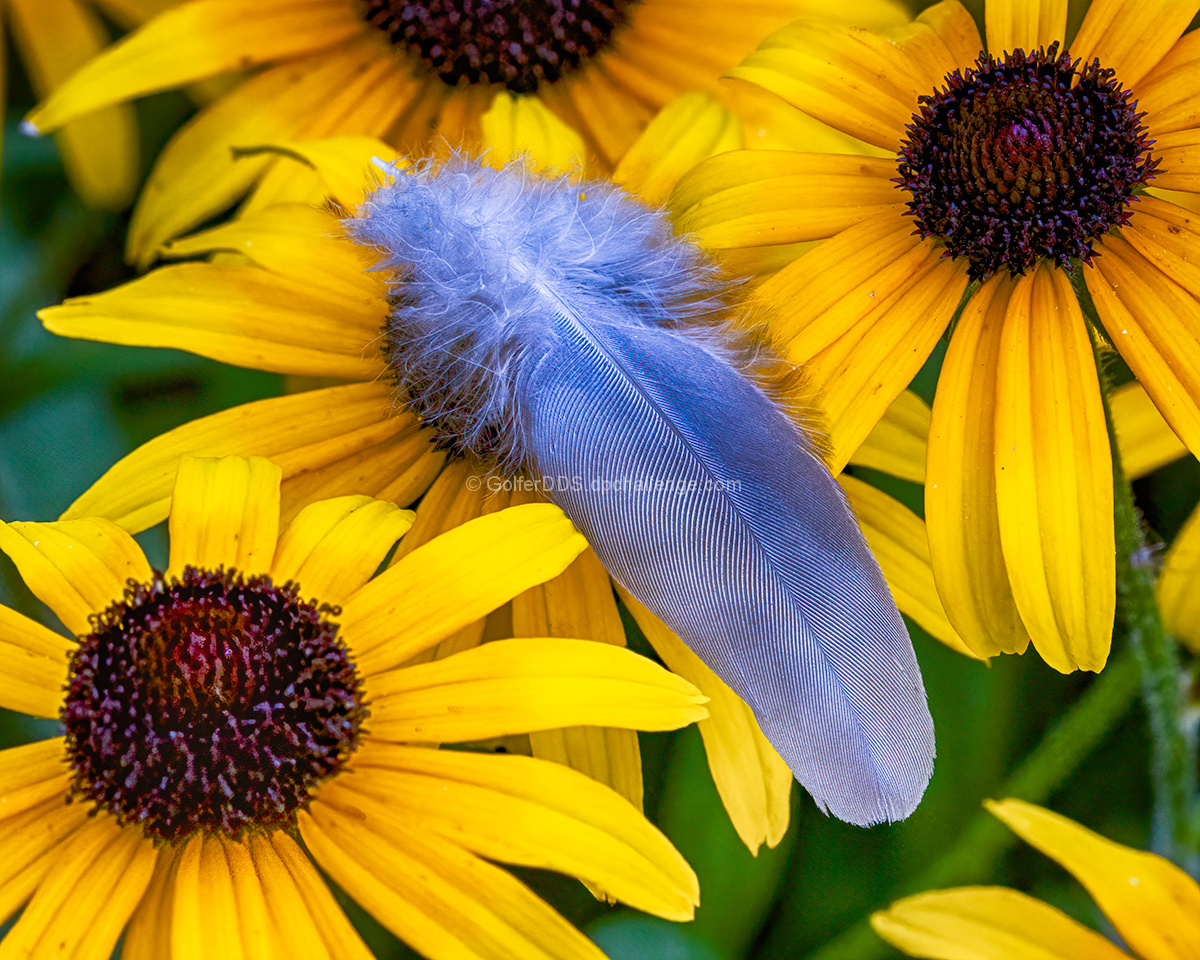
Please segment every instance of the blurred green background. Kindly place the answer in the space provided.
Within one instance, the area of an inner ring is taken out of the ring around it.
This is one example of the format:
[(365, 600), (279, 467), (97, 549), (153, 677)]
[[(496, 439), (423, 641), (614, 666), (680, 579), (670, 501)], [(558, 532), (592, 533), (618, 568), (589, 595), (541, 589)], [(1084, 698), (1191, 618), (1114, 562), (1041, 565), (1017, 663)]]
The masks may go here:
[[(896, 956), (864, 926), (864, 916), (902, 894), (949, 883), (1003, 883), (1044, 899), (1102, 931), (1105, 921), (1079, 886), (1055, 863), (1017, 842), (981, 809), (982, 799), (1007, 795), (1010, 778), (1098, 681), (1090, 675), (1059, 676), (1034, 655), (998, 658), (989, 666), (965, 660), (912, 627), (938, 733), (938, 762), (927, 797), (911, 819), (900, 825), (862, 830), (822, 816), (798, 787), (793, 792), (793, 824), (781, 846), (752, 858), (739, 842), (717, 799), (696, 731), (643, 736), (647, 811), (691, 862), (701, 877), (702, 905), (693, 924), (677, 925), (598, 903), (577, 882), (526, 870), (520, 874), (618, 960), (789, 960), (808, 957), (862, 959)], [(52, 337), (36, 321), (35, 310), (68, 297), (102, 290), (134, 277), (121, 258), (127, 215), (89, 211), (64, 180), (53, 140), (31, 140), (17, 133), (16, 122), (35, 100), (9, 49), (10, 73), (0, 192), (0, 519), (51, 520), (121, 456), (160, 432), (196, 417), (281, 391), (280, 377), (228, 367), (172, 351), (115, 347)], [(1147, 721), (1134, 695), (1136, 680), (1117, 647), (1092, 717), (1037, 754), (1050, 792), (1034, 799), (1118, 841), (1144, 848), (1148, 845), (1151, 801)], [(1200, 470), (1190, 457), (1138, 483), (1137, 493), (1152, 540), (1168, 543), (1200, 496)], [(144, 158), (151, 157), (192, 108), (183, 94), (164, 94), (139, 102)], [(56, 625), (25, 588), (8, 561), (0, 557), (0, 602)], [(53, 734), (54, 723), (0, 716), (0, 747)], [(347, 906), (380, 957), (406, 957), (412, 954), (351, 905)], [(864, 471), (865, 480), (879, 483), (920, 513), (920, 488)], [(154, 564), (166, 564), (163, 530), (150, 530), (140, 538)], [(937, 356), (914, 385), (930, 399)]]

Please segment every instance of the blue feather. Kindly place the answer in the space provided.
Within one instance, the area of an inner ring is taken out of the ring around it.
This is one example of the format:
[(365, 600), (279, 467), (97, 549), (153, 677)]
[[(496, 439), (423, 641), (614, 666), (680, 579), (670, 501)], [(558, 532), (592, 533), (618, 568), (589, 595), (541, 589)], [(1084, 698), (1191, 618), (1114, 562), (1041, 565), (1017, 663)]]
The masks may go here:
[(511, 167), (499, 172), (460, 157), (441, 167), (421, 165), (376, 192), (348, 225), (352, 236), (385, 252), (381, 267), (393, 271), (394, 306), (389, 323), (390, 358), (402, 395), (452, 448), (548, 479), (543, 490), (579, 526), (613, 577), (654, 612), (751, 706), (765, 734), (822, 809), (856, 825), (903, 819), (917, 806), (932, 773), (935, 742), (920, 673), (904, 624), (843, 496), (802, 430), (754, 380), (757, 355), (724, 326), (728, 297), (714, 269), (694, 245), (674, 237), (663, 218), (610, 185), (538, 178)]

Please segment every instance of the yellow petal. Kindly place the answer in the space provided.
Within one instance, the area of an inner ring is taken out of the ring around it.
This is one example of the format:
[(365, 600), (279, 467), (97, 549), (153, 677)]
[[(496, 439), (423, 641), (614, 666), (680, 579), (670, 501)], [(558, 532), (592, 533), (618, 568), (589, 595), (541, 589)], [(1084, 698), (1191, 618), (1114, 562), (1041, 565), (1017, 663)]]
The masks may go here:
[(1156, 587), (1163, 624), (1166, 630), (1194, 651), (1200, 652), (1200, 511), (1194, 510), (1176, 536), (1165, 556)]
[(1200, 191), (1200, 130), (1192, 128), (1155, 135), (1154, 156), (1160, 158), (1161, 164), (1153, 179), (1154, 184), (1158, 188), (1195, 193)]
[(68, 662), (75, 645), (67, 639), (9, 608), (0, 605), (0, 707), (40, 717), (57, 717), (61, 703), (63, 686), (67, 677)]
[(88, 816), (89, 806), (81, 803), (64, 803), (65, 791), (61, 788), (54, 795), (13, 815), (0, 818), (0, 846), (6, 854), (0, 862), (0, 917), (7, 919), (32, 896), (49, 872), (60, 867), (64, 861), (63, 852), (68, 849), (80, 831), (93, 822)]
[(1144, 960), (1194, 960), (1200, 956), (1200, 886), (1182, 870), (1164, 858), (1115, 843), (1058, 814), (1019, 800), (1008, 799), (986, 804), (987, 808), (1026, 841), (1070, 871), (1085, 887), (1131, 949)]
[(91, 632), (90, 618), (124, 596), (127, 581), (132, 579), (144, 584), (150, 580), (152, 571), (140, 548), (128, 534), (107, 520), (87, 519), (52, 523), (0, 523), (0, 548), (12, 559), (30, 590), (52, 610), (72, 633), (83, 637)]
[(300, 814), (300, 832), (318, 863), (341, 887), (389, 929), (425, 956), (484, 960), (504, 956), (533, 960), (600, 960), (604, 957), (590, 941), (506, 872), (432, 833), (415, 831), (393, 818), (385, 838), (349, 813), (328, 803), (316, 802), (309, 813)]
[(913, 239), (910, 226), (903, 218), (884, 215), (869, 218), (828, 240), (758, 287), (753, 302), (768, 320), (768, 332), (786, 359), (805, 366), (805, 380), (817, 397), (830, 426), (830, 469), (838, 473), (925, 362), (959, 304), (967, 284), (966, 266), (942, 258), (943, 250), (932, 242)]
[[(959, 12), (951, 16), (941, 9), (910, 24), (897, 24), (878, 30), (801, 20), (767, 37), (729, 76), (756, 83), (824, 122), (885, 150), (896, 151), (920, 97), (931, 93), (947, 74), (962, 64), (956, 60), (957, 38), (970, 16), (955, 3)], [(942, 37), (943, 32), (956, 36), (951, 45)]]
[(383, 301), (370, 297), (356, 302), (334, 296), (314, 285), (290, 280), (257, 268), (237, 265), (192, 263), (165, 267), (129, 283), (97, 295), (73, 298), (38, 313), (48, 330), (60, 335), (137, 346), (173, 347), (244, 367), (280, 372), (373, 381), (387, 369), (378, 347), (378, 336), (387, 312)]
[(939, 593), (949, 619), (969, 648), (983, 658), (1006, 652), (1023, 652), (1029, 641), (1012, 596), (1000, 543), (994, 469), (995, 448), (996, 372), (1005, 312), (1014, 283), (1004, 274), (997, 274), (981, 287), (962, 312), (944, 359), (931, 418), (925, 496), (925, 512), (931, 562)]
[(1016, 604), (1033, 644), (1046, 662), (1059, 671), (1103, 669), (1110, 647), (1115, 607), (1115, 554), (1111, 452), (1091, 341), (1075, 295), (1064, 272), (1044, 264), (1016, 283), (1003, 323), (997, 373), (995, 427), (997, 504), (1002, 547)]
[(270, 574), (277, 583), (296, 581), (304, 596), (317, 598), (323, 603), (341, 605), (348, 596), (367, 582), (395, 543), (411, 526), (415, 515), (390, 503), (363, 496), (349, 496), (320, 501), (304, 508), (280, 536)]
[(342, 960), (374, 960), (374, 956), (364, 943), (335, 900), (326, 882), (294, 839), (286, 833), (277, 831), (270, 836), (269, 842), (260, 838), (251, 842), (255, 869), (263, 879), (273, 916), (286, 918), (286, 926), (294, 924), (285, 939), (285, 957), (303, 957), (321, 960), (321, 955), (312, 953), (315, 947), (324, 946), (326, 955)]
[[(365, 193), (373, 191), (379, 184), (381, 172), (372, 160), (378, 159), (402, 169), (409, 167), (409, 162), (400, 156), (394, 148), (374, 136), (342, 135), (309, 140), (285, 142), (270, 145), (268, 149), (301, 162), (313, 170), (324, 186), (324, 195), (333, 199), (342, 210), (353, 211), (362, 203)], [(245, 152), (253, 152), (254, 147), (248, 147)]]
[(586, 546), (585, 539), (559, 509), (548, 504), (528, 504), (475, 519), (445, 533), (408, 554), (345, 601), (341, 622), (345, 638), (365, 674), (389, 669), (467, 625), (472, 623), (531, 586), (560, 574)]
[(379, 275), (369, 270), (378, 258), (374, 252), (351, 241), (344, 235), (335, 216), (328, 210), (307, 204), (279, 204), (258, 213), (242, 215), (231, 221), (172, 242), (162, 251), (165, 257), (191, 258), (216, 252), (238, 253), (254, 264), (288, 279), (320, 289), (347, 301), (364, 303), (377, 298), (382, 305), (387, 290)]
[(1194, 31), (1188, 31), (1146, 75), (1139, 83), (1135, 92), (1139, 109), (1147, 113), (1146, 121), (1155, 135), (1193, 127), (1200, 123), (1200, 107), (1194, 92), (1200, 79), (1200, 36)]
[(742, 147), (741, 123), (737, 115), (724, 107), (711, 95), (694, 90), (675, 99), (655, 117), (622, 158), (612, 176), (613, 181), (631, 191), (646, 203), (657, 207), (666, 204), (679, 179), (703, 159)]
[(0, 821), (6, 822), (24, 812), (54, 799), (65, 802), (72, 777), (64, 737), (55, 737), (50, 739), (22, 745), (0, 751)]
[(212, 570), (222, 567), (235, 569), (247, 576), (266, 574), (270, 569), (278, 537), (280, 468), (262, 457), (249, 458), (229, 457), (219, 459), (184, 457), (180, 464), (173, 497), (170, 524), (170, 562), (167, 575), (180, 577), (186, 565)]
[[(64, 520), (93, 515), (109, 517), (128, 530), (140, 531), (167, 517), (180, 456), (262, 455), (281, 466), (285, 480), (285, 501), (289, 485), (304, 479), (310, 487), (322, 479), (324, 467), (341, 473), (343, 483), (362, 483), (360, 465), (346, 461), (365, 452), (388, 456), (388, 479), (420, 478), (439, 467), (441, 460), (411, 414), (393, 412), (392, 390), (384, 383), (367, 383), (333, 387), (253, 402), (188, 423), (146, 443), (115, 465), (64, 513)], [(407, 503), (412, 497), (379, 497)], [(432, 476), (417, 484), (419, 493)]]
[(691, 684), (631, 651), (606, 644), (558, 638), (523, 638), (492, 642), (441, 660), (367, 676), (367, 694), (371, 701), (370, 733), (376, 738), (396, 742), (462, 742), (579, 724), (613, 726), (646, 730), (674, 729), (705, 717), (704, 698)]
[(362, 812), (366, 827), (387, 837), (390, 823), (436, 833), (488, 859), (554, 871), (578, 877), (638, 909), (674, 920), (690, 920), (699, 896), (695, 875), (669, 841), (623, 798), (610, 789), (573, 770), (530, 757), (483, 755), (367, 742), (355, 755), (355, 772), (323, 786), (317, 802)]
[(499, 168), (514, 160), (526, 158), (532, 168), (561, 172), (571, 172), (581, 168), (586, 152), (581, 136), (556, 116), (536, 97), (515, 95), (505, 92), (495, 96), (489, 108), (481, 117), (483, 146), (488, 163)]
[(867, 218), (889, 215), (899, 222), (904, 210), (903, 197), (891, 181), (896, 172), (894, 158), (880, 159), (869, 157), (760, 150), (726, 152), (701, 164), (681, 179), (670, 203), (677, 213), (676, 226), (708, 249), (778, 245), (827, 238)]
[(95, 817), (63, 844), (59, 861), (50, 869), (14, 926), (5, 934), (4, 950), (14, 956), (66, 956), (100, 960), (109, 957), (126, 923), (150, 881), (157, 851), (138, 829), (121, 829), (109, 815)]
[(1083, 22), (1071, 46), (1071, 54), (1085, 63), (1097, 57), (1103, 66), (1115, 71), (1117, 80), (1126, 89), (1133, 87), (1158, 63), (1183, 33), (1196, 11), (1190, 0), (1095, 0), (1089, 6)]
[(1019, 49), (1029, 51), (1048, 46), (1056, 41), (1062, 47), (1065, 39), (1068, 5), (1067, 0), (989, 0), (985, 7), (987, 49), (999, 59), (1007, 52)]
[[(72, 0), (12, 0), (6, 7), (11, 14), (13, 42), (20, 52), (31, 81), (39, 97), (45, 97), (84, 64), (97, 55), (109, 42), (109, 31), (87, 4)], [(138, 173), (138, 147), (135, 115), (129, 107), (111, 107), (62, 127), (56, 138), (64, 167), (73, 186), (89, 205), (116, 210), (127, 205), (135, 190)]]
[(123, 938), (121, 960), (160, 960), (171, 955), (171, 925), (175, 868), (179, 857), (180, 848), (176, 846), (166, 846), (160, 850), (150, 882), (141, 901), (131, 917)]
[(226, 70), (239, 70), (337, 44), (363, 31), (362, 21), (356, 19), (353, 4), (345, 0), (317, 0), (300, 4), (292, 0), (261, 0), (250, 12), (236, 0), (201, 0), (172, 8), (103, 53), (78, 72), (45, 103), (29, 115), (28, 121), (43, 133), (55, 129), (67, 121), (101, 107), (191, 82)]
[(886, 493), (843, 473), (838, 479), (871, 550), (879, 564), (899, 610), (914, 620), (931, 635), (959, 653), (978, 658), (977, 654), (968, 647), (950, 623), (937, 591), (930, 562), (928, 540), (924, 521)]
[(707, 717), (698, 721), (712, 775), (723, 804), (739, 836), (751, 852), (756, 854), (763, 843), (775, 847), (786, 833), (790, 814), (790, 796), (793, 776), (786, 764), (762, 733), (750, 708), (667, 627), (628, 592), (619, 588), (623, 601), (658, 654), (674, 673), (695, 685), (709, 700)]
[(1187, 448), (1167, 424), (1142, 386), (1134, 381), (1113, 390), (1109, 399), (1123, 469), (1130, 479), (1138, 479), (1169, 463), (1187, 455)]
[(171, 957), (177, 960), (198, 960), (218, 956), (232, 960), (245, 960), (246, 956), (238, 927), (238, 914), (229, 864), (225, 856), (222, 843), (218, 837), (199, 834), (187, 841), (180, 851), (174, 881), (171, 926)]
[[(262, 881), (246, 843), (222, 839), (223, 854), (228, 864), (232, 898), (237, 910), (237, 932), (247, 957), (257, 960), (285, 960), (286, 955), (279, 950), (281, 943), (267, 905)], [(295, 913), (284, 914), (285, 923), (292, 923)], [(207, 851), (213, 859), (216, 853)]]
[(924, 484), (927, 447), (931, 416), (930, 408), (922, 399), (910, 390), (906, 390), (898, 396), (850, 459), (850, 464), (873, 468), (916, 483)]
[[(406, 105), (403, 59), (387, 55), (388, 47), (381, 46), (382, 37), (373, 33), (353, 42), (294, 61), (288, 61), (251, 76), (196, 115), (171, 139), (156, 161), (134, 211), (127, 237), (127, 256), (144, 270), (164, 242), (212, 218), (238, 200), (280, 158), (274, 153), (241, 154), (238, 148), (296, 141), (343, 133), (379, 135), (386, 131)], [(289, 161), (285, 176), (311, 176), (311, 172)]]
[[(517, 637), (552, 636), (593, 640), (617, 646), (625, 646), (625, 634), (613, 593), (612, 580), (594, 552), (588, 548), (560, 576), (525, 592), (512, 600), (512, 634)], [(643, 794), (641, 759), (636, 733), (630, 730), (594, 727), (572, 727), (531, 733), (530, 742), (534, 756), (565, 764), (613, 788), (641, 809)]]
[(887, 910), (873, 914), (870, 922), (877, 933), (894, 946), (915, 956), (948, 960), (1088, 960), (1129, 960), (1128, 956), (1094, 931), (1087, 928), (1051, 906), (1019, 892), (999, 887), (969, 887), (921, 894), (898, 901)]
[(1200, 451), (1200, 302), (1121, 237), (1111, 235), (1104, 237), (1103, 252), (1084, 273), (1088, 288), (1109, 337), (1176, 434), (1195, 452)]

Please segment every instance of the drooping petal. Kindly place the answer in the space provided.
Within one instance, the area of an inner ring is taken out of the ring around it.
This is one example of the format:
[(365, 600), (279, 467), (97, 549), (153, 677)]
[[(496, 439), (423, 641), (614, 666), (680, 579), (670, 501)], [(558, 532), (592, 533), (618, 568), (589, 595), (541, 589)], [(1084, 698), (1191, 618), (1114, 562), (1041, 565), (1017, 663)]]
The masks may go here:
[(751, 852), (756, 854), (764, 842), (769, 847), (775, 847), (786, 833), (790, 815), (790, 795), (794, 778), (786, 763), (762, 733), (751, 709), (685, 644), (656, 617), (629, 593), (619, 588), (624, 603), (655, 650), (672, 671), (690, 682), (708, 698), (708, 716), (697, 723), (705, 748), (711, 773), (723, 804), (739, 836)]
[(478, 518), (445, 533), (403, 557), (389, 569), (347, 599), (339, 622), (365, 676), (392, 668), (459, 629), (478, 620), (519, 593), (562, 572), (587, 544), (561, 510), (548, 504), (528, 504)]
[(137, 346), (173, 347), (239, 366), (295, 374), (373, 381), (387, 369), (378, 348), (379, 332), (385, 321), (386, 305), (375, 297), (355, 301), (333, 295), (314, 285), (285, 278), (251, 266), (192, 263), (165, 267), (124, 285), (96, 295), (73, 298), (38, 313), (48, 330), (60, 335)]
[(269, 573), (278, 538), (280, 468), (262, 457), (243, 458), (229, 457), (219, 459), (184, 457), (179, 466), (170, 521), (170, 559), (168, 575), (180, 577), (184, 567), (190, 565), (205, 569), (234, 568), (247, 576)]
[(54, 784), (59, 788), (49, 798), (22, 811), (0, 817), (0, 846), (6, 854), (0, 862), (0, 917), (7, 921), (18, 908), (30, 898), (51, 869), (64, 862), (63, 854), (76, 834), (91, 821), (87, 804), (64, 803), (65, 794), (61, 784)]
[(324, 603), (338, 605), (368, 581), (393, 545), (411, 526), (415, 515), (390, 503), (364, 496), (350, 496), (319, 501), (304, 508), (280, 536), (271, 570), (275, 582), (297, 581), (305, 597), (318, 597)]
[(924, 484), (931, 415), (930, 407), (918, 396), (910, 390), (906, 390), (898, 396), (850, 459), (849, 464), (872, 468), (915, 483)]
[(987, 49), (997, 58), (1017, 49), (1030, 51), (1049, 46), (1056, 41), (1061, 46), (1065, 39), (1068, 5), (1066, 0), (989, 0), (985, 7)]
[(1156, 587), (1163, 624), (1166, 630), (1193, 650), (1200, 653), (1200, 511), (1194, 510), (1176, 536), (1165, 556)]
[(942, 249), (930, 241), (920, 241), (911, 236), (911, 226), (904, 218), (880, 215), (846, 229), (762, 284), (755, 293), (755, 305), (769, 321), (769, 332), (785, 359), (804, 365), (806, 379), (829, 421), (831, 446), (830, 468), (838, 473), (925, 361), (955, 312), (968, 283), (965, 265), (942, 258)]
[[(558, 577), (525, 592), (512, 600), (512, 634), (517, 637), (552, 636), (585, 639), (621, 646), (625, 646), (625, 634), (613, 593), (612, 580), (591, 549), (585, 551)], [(584, 726), (530, 733), (530, 742), (534, 756), (565, 764), (613, 788), (640, 809), (643, 795), (642, 767), (636, 732), (628, 729)]]
[(533, 960), (602, 960), (603, 955), (592, 943), (508, 873), (430, 832), (420, 833), (393, 819), (385, 838), (353, 815), (328, 803), (319, 802), (299, 817), (301, 834), (319, 865), (345, 890), (385, 926), (431, 960), (490, 960), (501, 955)]
[(1142, 386), (1134, 381), (1113, 390), (1109, 399), (1123, 470), (1130, 479), (1137, 479), (1150, 473), (1167, 464), (1187, 455), (1187, 448), (1166, 422)]
[[(161, 849), (155, 863), (154, 870), (143, 897), (131, 916), (123, 937), (121, 953), (122, 960), (160, 960), (171, 955), (171, 923), (175, 868), (179, 858), (179, 847), (167, 846)], [(269, 953), (264, 955), (271, 960), (275, 960)]]
[(129, 579), (147, 583), (153, 573), (140, 547), (127, 533), (107, 520), (96, 518), (52, 523), (0, 523), (0, 548), (12, 559), (30, 590), (52, 610), (72, 633), (82, 637), (91, 632), (90, 617), (103, 611), (123, 596)]
[(224, 71), (241, 70), (277, 59), (292, 57), (341, 42), (363, 31), (363, 21), (357, 18), (350, 0), (262, 0), (250, 10), (236, 0), (199, 0), (170, 9), (97, 57), (28, 117), (29, 122), (42, 132), (52, 131), (67, 121), (102, 107), (160, 90), (169, 89)]
[(175, 871), (172, 897), (168, 907), (171, 911), (171, 957), (175, 960), (202, 960), (218, 956), (232, 960), (244, 960), (248, 957), (239, 927), (238, 905), (235, 896), (230, 868), (220, 838), (201, 833), (192, 837), (180, 849)]
[(690, 169), (680, 180), (671, 201), (678, 229), (689, 234), (707, 250), (780, 245), (827, 238), (867, 218), (889, 216), (899, 222), (904, 210), (904, 199), (891, 179), (896, 175), (895, 158), (880, 159), (860, 156), (802, 153), (751, 149), (726, 152)]
[(16, 923), (5, 936), (4, 948), (14, 956), (67, 956), (84, 960), (106, 960), (151, 879), (157, 850), (137, 829), (119, 828), (110, 816), (101, 815), (91, 819), (63, 844), (56, 862), (46, 874)]
[(366, 667), (368, 696), (372, 700), (370, 730), (373, 737), (394, 742), (461, 742), (582, 724), (647, 730), (675, 729), (705, 717), (704, 698), (691, 684), (632, 651), (606, 644), (558, 638), (524, 638), (492, 642), (437, 661), (372, 675)]
[(556, 116), (537, 97), (517, 96), (506, 92), (497, 95), (481, 118), (482, 142), (489, 163), (498, 168), (522, 156), (537, 169), (571, 172), (581, 168), (586, 152), (582, 137)]
[(1103, 66), (1114, 70), (1119, 81), (1127, 90), (1134, 87), (1164, 56), (1181, 36), (1196, 12), (1196, 5), (1190, 0), (1095, 0), (1090, 6), (1071, 47), (1071, 54), (1085, 63), (1097, 57)]
[(40, 717), (56, 717), (61, 703), (62, 688), (66, 680), (68, 661), (74, 649), (71, 641), (8, 607), (0, 606), (0, 707)]
[[(252, 402), (186, 424), (147, 442), (119, 462), (66, 510), (63, 519), (105, 515), (130, 531), (140, 531), (167, 517), (180, 456), (263, 456), (280, 465), (284, 476), (284, 518), (300, 508), (296, 501), (319, 486), (331, 496), (362, 492), (406, 504), (425, 488), (439, 470), (444, 456), (433, 450), (431, 440), (411, 414), (394, 410), (390, 388), (381, 382), (338, 386)], [(342, 486), (360, 485), (361, 490), (332, 490), (340, 476)], [(378, 460), (386, 461), (387, 471), (371, 467)], [(380, 485), (366, 492), (367, 479)]]
[(1031, 639), (1046, 663), (1063, 672), (1079, 669), (1098, 671), (1104, 666), (1110, 647), (1115, 607), (1115, 553), (1111, 454), (1092, 344), (1075, 295), (1064, 272), (1044, 264), (1017, 282), (1005, 312), (996, 377), (995, 448), (996, 492), (1001, 542), (1015, 602)]
[[(1200, 451), (1200, 302), (1172, 276), (1167, 274), (1122, 236), (1108, 235), (1103, 239), (1103, 255), (1096, 258), (1083, 275), (1107, 334), (1168, 423), (1193, 453)], [(1142, 224), (1131, 224), (1131, 233)]]
[(985, 806), (1023, 839), (1058, 862), (1082, 883), (1132, 950), (1144, 960), (1176, 960), (1200, 956), (1200, 885), (1174, 864), (1160, 856), (1126, 847), (1099, 835), (1058, 814), (1020, 800), (1008, 799)]
[[(87, 4), (74, 0), (11, 0), (6, 9), (11, 18), (13, 42), (22, 55), (26, 71), (39, 97), (45, 97), (103, 49), (109, 41), (109, 31)], [(129, 106), (117, 106), (83, 117), (61, 128), (56, 138), (67, 177), (82, 198), (92, 206), (117, 210), (127, 205), (134, 192), (138, 173), (138, 153), (136, 119)]]
[(1055, 908), (1015, 890), (999, 887), (967, 887), (921, 894), (898, 901), (887, 910), (873, 914), (870, 921), (876, 932), (891, 944), (911, 955), (942, 960), (1077, 960), (1131, 960), (1106, 939)]
[(924, 522), (915, 514), (886, 493), (843, 473), (838, 479), (873, 554), (877, 560), (900, 611), (914, 620), (931, 635), (959, 653), (978, 659), (978, 654), (966, 645), (950, 623), (938, 594), (929, 557), (928, 539)]
[(972, 298), (959, 319), (943, 363), (932, 412), (925, 492), (925, 512), (931, 563), (940, 596), (949, 619), (968, 647), (982, 658), (1005, 652), (1023, 652), (1029, 640), (1013, 599), (1000, 542), (994, 463), (995, 449), (996, 372), (1005, 312), (1014, 284), (1006, 275), (996, 274)]
[(323, 786), (317, 802), (362, 813), (365, 827), (387, 837), (391, 824), (437, 834), (491, 860), (544, 869), (579, 877), (638, 909), (674, 920), (689, 920), (700, 895), (694, 873), (667, 839), (621, 796), (588, 777), (557, 764), (518, 755), (496, 756), (367, 742), (355, 756), (355, 772)]
[[(307, 958), (314, 947), (321, 944), (335, 960), (375, 960), (373, 956), (338, 904), (324, 879), (318, 872), (310, 859), (290, 835), (277, 831), (267, 840), (257, 837), (251, 844), (254, 865), (263, 882), (271, 913), (275, 916), (299, 919), (284, 941), (288, 948), (284, 956)], [(308, 935), (311, 928), (317, 936)]]
[[(738, 117), (711, 95), (698, 91), (693, 91), (679, 97), (658, 113), (621, 159), (612, 176), (612, 181), (631, 191), (646, 203), (658, 207), (666, 204), (681, 177), (702, 160), (742, 146), (741, 124)], [(677, 223), (677, 229), (687, 230)]]

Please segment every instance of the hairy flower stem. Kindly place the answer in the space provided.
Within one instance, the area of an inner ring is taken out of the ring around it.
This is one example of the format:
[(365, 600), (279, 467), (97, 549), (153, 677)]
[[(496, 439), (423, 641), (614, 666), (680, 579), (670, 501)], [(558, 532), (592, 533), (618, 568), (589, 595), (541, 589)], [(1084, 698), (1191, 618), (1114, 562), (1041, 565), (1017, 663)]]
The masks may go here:
[[(1130, 706), (1137, 694), (1139, 671), (1134, 657), (1124, 650), (1113, 656), (1103, 671), (1010, 776), (992, 795), (997, 798), (1015, 797), (1035, 803), (1045, 804), (1110, 732)], [(965, 825), (954, 848), (895, 892), (895, 898), (942, 887), (987, 882), (994, 879), (994, 867), (1004, 852), (1018, 841), (1015, 834), (993, 816), (982, 809)], [(893, 955), (893, 951), (878, 938), (865, 918), (809, 956), (806, 960), (876, 960)]]
[[(1095, 351), (1113, 456), (1114, 512), (1116, 547), (1117, 630), (1123, 633), (1136, 658), (1141, 672), (1141, 686), (1151, 734), (1151, 770), (1154, 800), (1150, 848), (1195, 874), (1200, 863), (1200, 851), (1194, 826), (1194, 805), (1197, 794), (1196, 725), (1186, 709), (1184, 678), (1176, 642), (1164, 629), (1154, 588), (1156, 570), (1150, 554), (1131, 485), (1120, 460), (1109, 399), (1109, 386), (1099, 350)], [(1095, 332), (1103, 329), (1080, 277), (1074, 281), (1081, 305)]]

